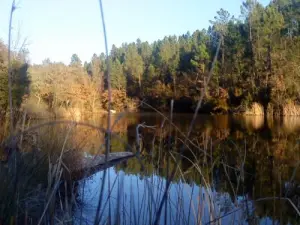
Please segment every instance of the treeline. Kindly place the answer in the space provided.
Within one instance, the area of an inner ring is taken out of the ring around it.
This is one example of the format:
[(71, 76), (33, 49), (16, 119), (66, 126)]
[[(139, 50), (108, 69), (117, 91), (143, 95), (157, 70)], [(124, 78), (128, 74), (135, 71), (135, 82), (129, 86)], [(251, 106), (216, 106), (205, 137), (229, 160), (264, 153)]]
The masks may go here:
[[(205, 104), (202, 111), (213, 112), (243, 111), (254, 102), (259, 102), (266, 110), (269, 104), (278, 109), (288, 103), (299, 103), (300, 83), (299, 69), (300, 61), (300, 0), (275, 0), (265, 7), (255, 0), (248, 0), (241, 5), (241, 14), (238, 18), (234, 18), (224, 9), (219, 10), (214, 19), (210, 21), (211, 25), (207, 30), (196, 31), (179, 36), (168, 36), (151, 44), (138, 40), (133, 43), (125, 43), (120, 47), (112, 46), (109, 58), (111, 66), (112, 88), (126, 91), (127, 95), (131, 97), (136, 96), (157, 107), (168, 109), (170, 99), (175, 99), (175, 108), (177, 102), (177, 110), (189, 111), (193, 109), (205, 85), (209, 85), (205, 94)], [(212, 80), (207, 84), (208, 74), (220, 42), (220, 49), (216, 64), (213, 70)], [(92, 63), (85, 63), (84, 67), (89, 72), (93, 74), (91, 67)], [(104, 54), (98, 58), (104, 63)], [(105, 66), (101, 70), (105, 73)]]
[[(113, 90), (113, 108), (120, 111), (126, 108), (132, 109), (138, 107), (146, 109), (145, 105), (138, 105), (142, 101), (162, 110), (168, 110), (170, 100), (175, 99), (175, 111), (181, 111), (188, 112), (193, 111), (206, 85), (202, 112), (243, 112), (255, 102), (259, 103), (265, 111), (272, 109), (272, 113), (282, 113), (284, 106), (288, 104), (298, 105), (300, 98), (299, 94), (300, 86), (300, 0), (275, 0), (265, 7), (255, 0), (248, 0), (241, 5), (241, 14), (237, 19), (224, 9), (220, 9), (208, 28), (179, 36), (166, 36), (163, 40), (159, 40), (152, 43), (143, 42), (139, 39), (132, 43), (125, 43), (120, 47), (112, 46), (109, 56), (111, 83)], [(96, 112), (107, 107), (107, 74), (106, 57), (103, 53), (99, 55), (94, 54), (90, 62), (82, 62), (76, 54), (72, 56), (70, 66), (45, 60), (41, 65), (32, 65), (29, 70), (30, 84), (27, 105), (38, 105), (48, 111), (75, 109), (82, 111)], [(208, 81), (208, 74), (219, 45), (220, 46), (216, 64), (213, 69), (212, 79)], [(1, 86), (6, 87), (6, 79), (3, 75)]]

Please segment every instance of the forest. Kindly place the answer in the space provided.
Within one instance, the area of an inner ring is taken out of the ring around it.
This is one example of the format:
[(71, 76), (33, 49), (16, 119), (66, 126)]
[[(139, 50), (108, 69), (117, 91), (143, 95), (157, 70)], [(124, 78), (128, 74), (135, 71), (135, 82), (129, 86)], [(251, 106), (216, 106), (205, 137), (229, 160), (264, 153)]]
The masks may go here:
[[(167, 36), (152, 43), (138, 39), (131, 43), (123, 43), (120, 47), (112, 46), (108, 57), (109, 67), (107, 66), (105, 53), (93, 55), (90, 62), (82, 62), (77, 54), (73, 54), (69, 65), (45, 59), (41, 65), (30, 65), (27, 60), (27, 51), (13, 52), (13, 103), (16, 110), (22, 108), (33, 114), (40, 115), (64, 115), (92, 113), (106, 111), (108, 102), (107, 85), (107, 73), (111, 75), (112, 99), (112, 108), (117, 111), (132, 110), (149, 110), (148, 105), (163, 111), (168, 111), (170, 107), (169, 100), (174, 99), (174, 112), (193, 112), (202, 92), (204, 93), (204, 103), (200, 111), (204, 113), (240, 113), (280, 115), (300, 115), (300, 66), (300, 0), (273, 0), (265, 7), (256, 0), (247, 0), (242, 4), (240, 16), (234, 17), (224, 9), (220, 9), (212, 19), (208, 28), (177, 36)], [(1, 42), (0, 47), (0, 107), (2, 112), (6, 112), (8, 105), (7, 70), (7, 47)], [(217, 63), (212, 67), (212, 63), (217, 51)], [(208, 80), (210, 70), (212, 70), (212, 78)], [(259, 109), (253, 109), (254, 105)]]

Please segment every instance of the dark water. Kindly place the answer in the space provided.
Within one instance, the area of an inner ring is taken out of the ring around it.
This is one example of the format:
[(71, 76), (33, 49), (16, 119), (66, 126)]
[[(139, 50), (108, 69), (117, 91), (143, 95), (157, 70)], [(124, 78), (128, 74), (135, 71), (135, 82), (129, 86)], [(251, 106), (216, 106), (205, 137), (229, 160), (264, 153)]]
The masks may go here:
[[(183, 114), (174, 115), (173, 121), (176, 128), (168, 123), (163, 117), (157, 114), (129, 114), (118, 121), (113, 131), (119, 136), (112, 138), (111, 151), (134, 151), (141, 150), (140, 159), (133, 158), (106, 171), (100, 171), (84, 181), (79, 181), (78, 186), (77, 204), (74, 208), (74, 220), (78, 223), (89, 224), (93, 222), (97, 209), (101, 184), (105, 182), (101, 208), (101, 223), (140, 224), (154, 224), (156, 220), (160, 224), (300, 224), (297, 211), (300, 207), (300, 199), (299, 172), (295, 169), (300, 161), (299, 141), (300, 129), (300, 118), (292, 118), (273, 120), (265, 120), (261, 117), (199, 116), (192, 130), (189, 140), (185, 142), (183, 135), (187, 133), (192, 116)], [(91, 131), (86, 131), (89, 137), (89, 141), (84, 147), (90, 154), (94, 154), (98, 151), (97, 146), (104, 141), (104, 135), (99, 133), (95, 134)], [(156, 128), (140, 128), (140, 149), (136, 143), (137, 125), (142, 123)], [(96, 118), (88, 122), (105, 126), (105, 118)], [(168, 191), (164, 191), (171, 176), (172, 177)], [(77, 141), (84, 136), (79, 131)], [(115, 116), (114, 121), (119, 117)], [(131, 147), (126, 146), (127, 142)]]
[[(283, 118), (275, 120), (266, 120), (262, 117), (205, 116), (199, 114), (187, 141), (184, 135), (188, 132), (193, 115), (187, 114), (175, 114), (172, 125), (160, 114), (140, 114), (114, 115), (112, 119), (113, 123), (113, 136), (111, 140), (111, 152), (129, 151), (140, 152), (138, 156), (116, 165), (105, 171), (96, 171), (87, 179), (73, 182), (73, 197), (68, 199), (74, 224), (93, 224), (98, 210), (101, 224), (257, 224), (300, 224), (298, 213), (300, 206), (300, 176), (297, 167), (300, 160), (299, 140), (300, 134), (300, 118)], [(30, 141), (25, 135), (23, 141), (40, 147), (44, 152), (53, 149), (61, 149), (63, 144), (65, 149), (77, 148), (91, 155), (105, 152), (104, 146), (106, 134), (93, 128), (80, 125), (73, 127), (62, 125), (57, 125), (42, 128), (30, 134)], [(106, 127), (106, 116), (96, 116), (86, 119), (85, 122), (97, 126)], [(140, 127), (138, 131), (140, 143), (137, 143), (137, 124), (143, 124), (144, 128)], [(39, 123), (44, 121), (29, 121), (28, 126)], [(65, 203), (58, 202), (58, 208)], [(102, 195), (99, 194), (103, 186)], [(101, 205), (98, 204), (101, 196)], [(23, 144), (25, 151), (27, 146)]]

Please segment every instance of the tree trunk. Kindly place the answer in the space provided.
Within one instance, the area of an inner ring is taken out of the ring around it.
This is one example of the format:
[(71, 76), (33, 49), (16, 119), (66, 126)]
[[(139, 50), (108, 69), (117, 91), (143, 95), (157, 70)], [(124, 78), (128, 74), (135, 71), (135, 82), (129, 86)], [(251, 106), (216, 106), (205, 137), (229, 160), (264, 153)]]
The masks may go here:
[(267, 61), (268, 69), (266, 79), (266, 87), (270, 86), (269, 85), (269, 76), (273, 75), (272, 74), (272, 62), (271, 53), (272, 49), (271, 44), (269, 44), (268, 49), (267, 57)]
[(219, 96), (220, 83), (219, 79), (220, 80), (218, 76), (217, 78), (217, 88), (216, 93), (217, 91), (217, 96)]
[(39, 105), (41, 100), (41, 97), (37, 95), (35, 95), (38, 99), (37, 105)]
[(139, 85), (140, 91), (141, 89), (141, 76), (140, 73), (138, 79)]
[(175, 98), (177, 94), (176, 93), (176, 75), (173, 75), (173, 88), (174, 92), (174, 96)]
[(255, 59), (256, 55), (253, 41), (252, 29), (252, 25), (251, 16), (249, 18), (249, 40), (251, 47), (251, 56), (252, 54), (251, 59), (253, 68), (252, 75), (252, 80), (251, 78), (252, 82), (251, 82), (252, 84), (252, 90), (253, 90), (255, 86), (256, 76), (257, 72), (256, 74), (256, 57)]
[(92, 107), (92, 111), (94, 114), (95, 110), (95, 93), (93, 94)]
[(222, 75), (224, 75), (224, 65), (225, 57), (224, 50), (225, 52), (224, 43), (224, 37), (222, 34), (221, 38), (222, 50)]

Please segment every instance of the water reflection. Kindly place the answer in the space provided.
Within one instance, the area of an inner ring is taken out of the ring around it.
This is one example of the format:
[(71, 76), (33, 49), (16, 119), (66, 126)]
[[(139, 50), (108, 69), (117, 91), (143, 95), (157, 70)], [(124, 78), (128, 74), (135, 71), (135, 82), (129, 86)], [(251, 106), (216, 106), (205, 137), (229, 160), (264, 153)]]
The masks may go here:
[[(295, 206), (300, 208), (300, 174), (294, 169), (300, 161), (299, 141), (300, 131), (300, 118), (287, 118), (267, 120), (262, 117), (248, 116), (215, 116), (199, 115), (190, 136), (190, 141), (185, 142), (185, 137), (181, 134), (188, 131), (192, 115), (184, 114), (174, 115), (173, 127), (160, 115), (148, 113), (146, 114), (128, 114), (122, 117), (115, 115), (112, 122), (117, 121), (113, 128), (114, 135), (111, 141), (111, 152), (141, 150), (140, 159), (136, 158), (131, 159), (108, 170), (105, 181), (105, 188), (101, 211), (101, 223), (122, 224), (153, 224), (157, 218), (160, 207), (161, 209), (159, 224), (300, 224), (300, 220), (294, 208), (285, 200), (274, 200), (274, 197), (289, 197)], [(92, 224), (96, 213), (101, 185), (103, 181), (103, 170), (89, 178), (72, 184), (76, 198), (69, 199), (72, 206), (74, 223), (83, 224)], [(68, 140), (65, 144), (65, 149), (78, 149), (93, 154), (104, 153), (105, 133), (83, 126), (76, 126), (71, 129)], [(26, 152), (26, 142), (40, 146), (43, 151), (57, 151), (65, 140), (65, 134), (70, 130), (70, 126), (60, 125), (44, 127), (34, 133), (24, 137), (23, 146)], [(105, 117), (96, 115), (92, 118), (87, 118), (87, 122), (105, 128), (107, 121)], [(139, 130), (141, 142), (138, 147), (136, 141), (137, 132), (136, 126), (143, 123), (150, 126), (155, 126), (155, 129), (144, 128)], [(164, 191), (171, 176), (172, 180), (166, 200), (161, 207)]]
[[(299, 173), (295, 173), (293, 183), (289, 182), (300, 157), (299, 145), (298, 141), (300, 133), (300, 119), (266, 120), (262, 117), (200, 116), (197, 120), (190, 138), (195, 145), (188, 143), (185, 149), (181, 149), (183, 136), (172, 126), (170, 131), (168, 124), (159, 114), (130, 114), (118, 122), (125, 125), (119, 127), (117, 133), (132, 146), (136, 146), (136, 124), (143, 123), (156, 127), (155, 131), (146, 129), (141, 132), (143, 141), (141, 157), (142, 163), (136, 159), (132, 159), (109, 170), (110, 185), (115, 184), (114, 188), (106, 191), (106, 196), (112, 192), (108, 201), (111, 207), (103, 208), (103, 218), (111, 218), (124, 224), (146, 224), (153, 223), (160, 205), (167, 180), (174, 168), (179, 165), (171, 184), (168, 197), (161, 214), (160, 223), (175, 224), (206, 224), (210, 221), (215, 224), (300, 224), (299, 218), (294, 208), (285, 200), (274, 200), (274, 197), (289, 197), (296, 207), (300, 208), (299, 194), (300, 190), (298, 186), (300, 179)], [(101, 171), (89, 180), (80, 183), (80, 187), (90, 191), (80, 196), (87, 205), (77, 209), (89, 219), (95, 214), (102, 174)], [(183, 132), (187, 132), (192, 115), (174, 115), (174, 124)], [(117, 139), (112, 139), (112, 151), (118, 151), (123, 147)], [(179, 162), (175, 163), (176, 153), (181, 150), (182, 156)], [(223, 216), (220, 220), (214, 220)], [(106, 122), (102, 121), (103, 127)]]
[[(148, 177), (144, 177), (128, 174), (123, 171), (117, 171), (110, 168), (107, 184), (110, 183), (111, 185), (108, 192), (108, 186), (104, 196), (105, 203), (101, 210), (102, 217), (108, 221), (111, 217), (111, 224), (153, 224), (156, 218), (161, 200), (163, 196), (166, 180), (160, 176), (153, 174)], [(160, 220), (162, 224), (200, 224), (204, 221), (209, 221), (213, 218), (235, 209), (228, 193), (219, 193), (194, 184), (188, 184), (182, 181), (172, 182), (169, 192), (169, 196), (166, 202), (167, 209), (166, 213), (162, 213)], [(80, 188), (85, 188), (85, 192), (81, 197), (84, 206), (77, 209), (75, 212), (76, 221), (79, 225), (80, 219), (89, 223), (93, 223), (92, 219), (96, 213), (97, 205), (99, 197), (99, 188), (101, 183), (102, 173), (98, 173), (91, 179), (80, 183)], [(235, 214), (235, 220), (244, 219), (243, 210), (238, 210)], [(208, 194), (214, 197), (214, 204), (209, 206)], [(223, 224), (228, 224), (232, 218), (223, 218)], [(251, 210), (253, 207), (251, 203), (247, 205)], [(84, 214), (84, 218), (80, 217)]]

